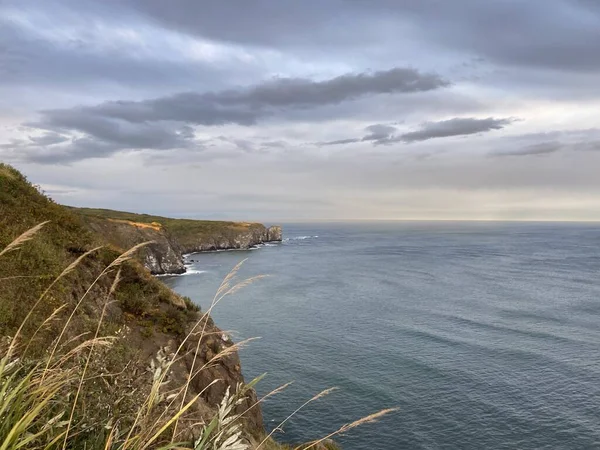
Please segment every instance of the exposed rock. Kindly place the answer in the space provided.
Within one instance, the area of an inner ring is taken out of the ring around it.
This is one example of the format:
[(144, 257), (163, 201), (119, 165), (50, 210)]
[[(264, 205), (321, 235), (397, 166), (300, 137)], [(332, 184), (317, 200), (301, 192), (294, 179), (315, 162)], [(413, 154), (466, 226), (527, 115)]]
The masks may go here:
[(154, 242), (140, 251), (138, 257), (152, 274), (180, 274), (186, 271), (181, 251), (178, 245), (172, 238), (166, 229), (158, 224), (145, 224), (122, 220), (117, 220), (88, 216), (83, 216), (84, 221), (92, 231), (102, 236), (111, 244), (121, 249), (126, 250), (138, 244), (149, 241)]
[(267, 241), (269, 242), (282, 241), (282, 227), (277, 225), (276, 226), (272, 226), (268, 228), (267, 233)]
[(182, 253), (191, 253), (216, 250), (241, 249), (248, 249), (268, 241), (268, 233), (266, 228), (261, 224), (248, 224), (237, 228), (225, 228), (218, 232), (207, 235), (200, 235), (195, 238), (187, 238), (185, 242), (181, 244)]

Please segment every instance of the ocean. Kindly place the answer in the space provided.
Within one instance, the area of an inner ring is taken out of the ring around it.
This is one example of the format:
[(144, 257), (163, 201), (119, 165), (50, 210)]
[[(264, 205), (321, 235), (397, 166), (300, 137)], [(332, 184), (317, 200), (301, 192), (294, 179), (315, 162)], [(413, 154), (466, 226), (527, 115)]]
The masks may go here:
[(448, 449), (600, 449), (600, 224), (479, 222), (387, 222), (284, 225), (284, 242), (246, 251), (231, 251), (188, 255), (190, 274), (162, 279), (178, 292), (189, 297), (206, 309), (223, 278), (237, 262), (248, 257), (239, 274), (243, 277), (264, 274), (269, 275), (220, 302), (212, 314), (217, 324), (238, 339), (261, 337), (240, 352), (245, 379), (268, 373), (257, 389), (261, 395), (287, 382), (295, 381), (287, 390), (265, 402), (263, 410), (267, 427), (271, 429), (301, 404), (323, 389), (336, 386), (340, 389), (304, 408), (288, 422), (276, 436), (280, 441), (298, 443), (324, 436), (346, 423), (384, 408), (399, 408), (378, 422), (361, 426), (336, 439), (345, 450)]

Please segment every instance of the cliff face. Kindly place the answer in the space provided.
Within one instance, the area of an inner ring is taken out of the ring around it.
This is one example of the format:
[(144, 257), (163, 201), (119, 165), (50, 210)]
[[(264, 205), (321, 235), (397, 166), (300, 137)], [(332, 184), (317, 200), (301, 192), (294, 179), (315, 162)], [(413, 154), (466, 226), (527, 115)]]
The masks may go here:
[(84, 222), (90, 230), (102, 237), (109, 243), (121, 249), (127, 249), (144, 242), (154, 242), (139, 252), (138, 257), (152, 274), (163, 274), (167, 273), (178, 274), (186, 272), (181, 250), (179, 246), (165, 229), (159, 224), (148, 224), (116, 219), (107, 219), (91, 216), (82, 216)]
[(213, 221), (208, 221), (185, 219), (176, 219), (117, 211), (80, 208), (72, 208), (73, 211), (79, 214), (90, 229), (104, 237), (106, 241), (122, 249), (126, 249), (143, 242), (153, 241), (154, 243), (141, 252), (140, 259), (152, 274), (176, 274), (185, 272), (183, 254), (207, 251), (235, 249), (247, 249), (266, 242), (277, 242), (282, 240), (282, 230), (280, 226), (272, 226), (268, 228), (258, 223)]
[[(232, 226), (226, 227), (216, 233), (207, 234), (195, 236), (188, 236), (182, 239), (180, 243), (183, 253), (190, 253), (215, 250), (236, 249), (247, 249), (266, 242), (277, 241), (281, 241), (281, 227), (272, 227), (268, 229), (263, 224), (250, 224), (242, 223)], [(279, 234), (273, 232), (274, 237), (279, 236), (279, 239), (271, 239), (269, 232), (273, 228), (279, 229)]]
[(268, 228), (267, 233), (267, 241), (270, 242), (281, 242), (282, 240), (282, 230), (281, 226), (272, 226)]

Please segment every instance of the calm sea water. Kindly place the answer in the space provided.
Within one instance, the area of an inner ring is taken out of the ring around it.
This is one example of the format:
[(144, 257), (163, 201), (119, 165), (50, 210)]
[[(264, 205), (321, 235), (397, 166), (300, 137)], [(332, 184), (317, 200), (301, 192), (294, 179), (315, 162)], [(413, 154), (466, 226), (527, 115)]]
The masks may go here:
[(310, 405), (288, 422), (279, 438), (284, 441), (301, 442), (320, 437), (343, 424), (383, 408), (398, 407), (399, 411), (374, 424), (366, 425), (339, 439), (345, 449), (600, 449), (600, 224), (470, 223), (382, 223), (366, 224), (286, 225), (284, 243), (251, 251), (223, 252), (192, 255), (191, 274), (164, 279), (171, 287), (206, 307), (224, 275), (240, 260), (248, 256), (241, 275), (268, 274), (272, 275), (220, 303), (213, 315), (220, 328), (234, 330), (234, 338), (262, 337), (240, 353), (247, 380), (265, 371), (269, 373), (258, 389), (262, 394), (290, 380), (296, 383), (263, 406), (267, 426), (274, 427), (305, 400), (326, 387), (337, 386), (340, 390)]

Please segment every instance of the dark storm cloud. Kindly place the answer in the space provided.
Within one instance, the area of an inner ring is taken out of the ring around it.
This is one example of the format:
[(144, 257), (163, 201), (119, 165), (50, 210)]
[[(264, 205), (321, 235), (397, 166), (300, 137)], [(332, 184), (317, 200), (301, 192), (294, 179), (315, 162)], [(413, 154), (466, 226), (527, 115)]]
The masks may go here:
[(398, 141), (409, 143), (438, 138), (469, 135), (501, 129), (513, 122), (515, 120), (508, 118), (498, 119), (490, 117), (485, 119), (467, 118), (455, 118), (443, 121), (435, 122), (428, 122), (422, 125), (421, 129), (413, 132), (405, 133), (394, 139)]

